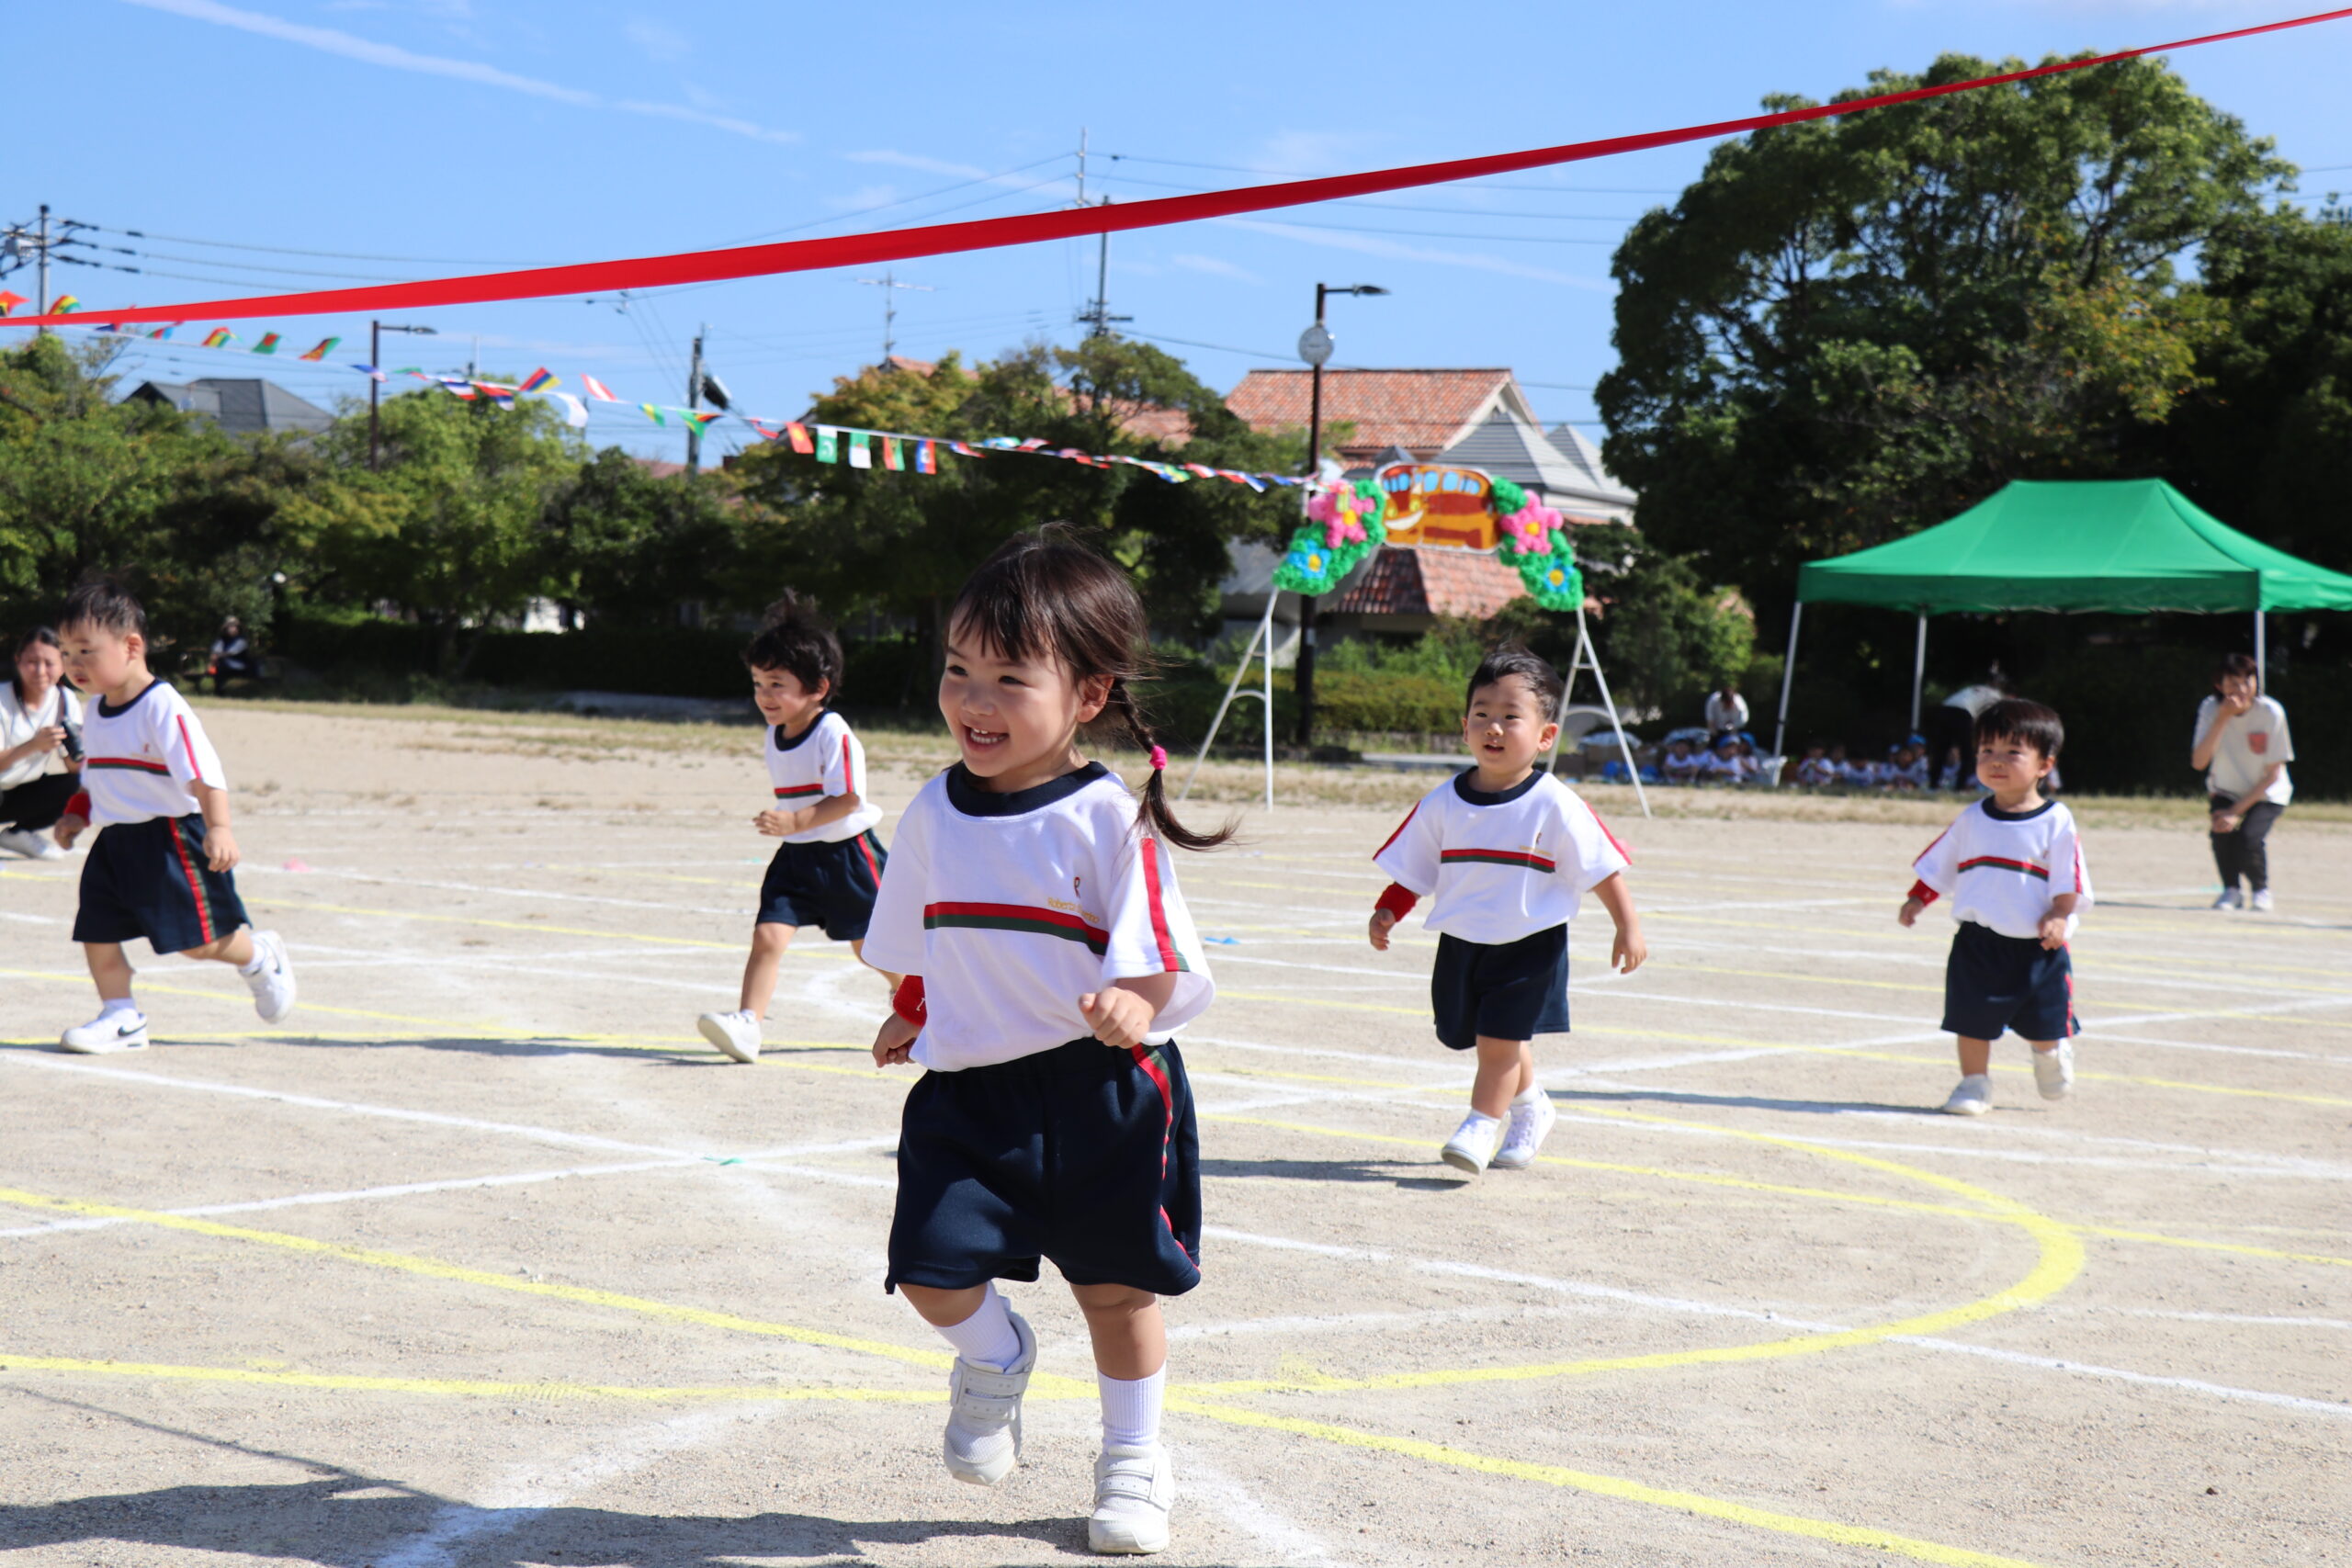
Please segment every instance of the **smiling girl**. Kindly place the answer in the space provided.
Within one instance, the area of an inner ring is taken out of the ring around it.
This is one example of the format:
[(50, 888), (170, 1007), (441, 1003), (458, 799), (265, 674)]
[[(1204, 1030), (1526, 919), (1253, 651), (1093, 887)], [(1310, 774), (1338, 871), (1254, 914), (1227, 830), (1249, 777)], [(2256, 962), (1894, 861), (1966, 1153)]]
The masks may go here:
[[(1159, 1299), (1199, 1282), (1200, 1193), (1193, 1101), (1170, 1032), (1204, 1012), (1215, 990), (1166, 846), (1207, 850), (1231, 835), (1188, 832), (1172, 817), (1161, 788), (1164, 761), (1129, 684), (1146, 669), (1146, 615), (1129, 579), (1057, 524), (1011, 539), (969, 580), (950, 611), (938, 703), (962, 759), (924, 786), (904, 813), (867, 935), (866, 961), (908, 976), (873, 1048), (877, 1066), (909, 1062), (928, 1069), (905, 1101), (887, 1281), (956, 1348), (943, 1454), (956, 1479), (991, 1486), (1012, 1470), (1021, 1450), (1021, 1403), (1038, 1353), (1032, 1329), (994, 1288), (995, 1280), (1034, 1280), (1050, 1258), (1070, 1286), (1091, 1331), (1104, 1423), (1089, 1541), (1098, 1552), (1156, 1552), (1167, 1544), (1174, 1483), (1159, 1430), (1167, 1348)], [(1079, 750), (1079, 731), (1098, 722), (1149, 752), (1152, 768), (1139, 805), (1119, 778)]]

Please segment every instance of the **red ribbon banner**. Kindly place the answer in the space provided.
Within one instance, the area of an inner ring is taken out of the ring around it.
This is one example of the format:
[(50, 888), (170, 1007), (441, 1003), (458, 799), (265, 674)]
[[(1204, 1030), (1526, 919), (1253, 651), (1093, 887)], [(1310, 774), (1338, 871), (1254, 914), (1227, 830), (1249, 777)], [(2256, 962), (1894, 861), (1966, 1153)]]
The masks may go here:
[[(1973, 79), (1688, 127), (1432, 164), (1110, 205), (835, 237), (368, 287), (107, 310), (107, 320), (121, 322), (401, 310), (510, 299), (595, 294), (856, 265), (1196, 221), (1524, 171), (1842, 116), (2073, 72), (2154, 54), (2290, 29), (2352, 17), (2351, 7), (2032, 67)], [(83, 324), (89, 319), (53, 314), (1, 321), (6, 326)]]

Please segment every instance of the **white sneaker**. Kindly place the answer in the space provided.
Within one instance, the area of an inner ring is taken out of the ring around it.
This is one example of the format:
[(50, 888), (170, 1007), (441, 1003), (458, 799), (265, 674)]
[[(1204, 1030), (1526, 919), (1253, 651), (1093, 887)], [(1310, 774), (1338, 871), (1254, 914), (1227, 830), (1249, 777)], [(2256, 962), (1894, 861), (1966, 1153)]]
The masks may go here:
[(0, 850), (6, 850), (26, 859), (36, 860), (53, 860), (62, 858), (66, 852), (47, 832), (34, 829), (12, 829), (0, 832)]
[(2034, 1075), (2042, 1099), (2052, 1100), (2065, 1098), (2071, 1094), (2074, 1082), (2074, 1050), (2071, 1041), (2060, 1041), (2053, 1050), (2047, 1052), (2036, 1051), (2031, 1054)]
[(2273, 907), (2272, 894), (2267, 887), (2251, 893), (2248, 908), (2255, 912), (2269, 912)]
[(760, 1021), (746, 1010), (707, 1012), (698, 1016), (697, 1026), (701, 1034), (722, 1053), (739, 1063), (751, 1064), (757, 1062), (762, 1044)]
[(1445, 1163), (1474, 1177), (1482, 1173), (1493, 1160), (1506, 1124), (1475, 1112), (1464, 1120), (1455, 1134), (1442, 1148), (1442, 1157)]
[(1170, 1540), (1170, 1518), (1174, 1495), (1172, 1469), (1165, 1446), (1156, 1444), (1147, 1448), (1106, 1448), (1097, 1459), (1095, 1505), (1087, 1528), (1091, 1550), (1105, 1554), (1146, 1554), (1164, 1551)]
[(2238, 910), (2245, 907), (2241, 891), (2233, 886), (2223, 891), (2211, 907), (2217, 910)]
[(1028, 1323), (1016, 1312), (1008, 1312), (1022, 1348), (1014, 1365), (1001, 1371), (957, 1357), (951, 1376), (951, 1413), (943, 1438), (943, 1454), (947, 1469), (957, 1480), (978, 1485), (994, 1485), (1015, 1467), (1022, 1447), (1022, 1403), (1036, 1358), (1036, 1341)]
[(104, 1013), (91, 1021), (66, 1029), (61, 1037), (61, 1047), (67, 1052), (89, 1055), (145, 1049), (150, 1045), (146, 1019), (142, 1012), (118, 1010)]
[(1981, 1115), (1990, 1111), (1992, 1100), (1989, 1075), (1969, 1075), (1963, 1077), (1941, 1108), (1945, 1113), (1967, 1116)]
[(1530, 1103), (1513, 1102), (1500, 1148), (1491, 1156), (1491, 1167), (1501, 1169), (1522, 1169), (1530, 1167), (1557, 1119), (1557, 1110), (1547, 1094)]
[(257, 969), (239, 972), (254, 995), (256, 1011), (263, 1021), (274, 1023), (283, 1019), (294, 1009), (298, 989), (284, 942), (275, 931), (254, 931), (251, 937), (261, 963)]

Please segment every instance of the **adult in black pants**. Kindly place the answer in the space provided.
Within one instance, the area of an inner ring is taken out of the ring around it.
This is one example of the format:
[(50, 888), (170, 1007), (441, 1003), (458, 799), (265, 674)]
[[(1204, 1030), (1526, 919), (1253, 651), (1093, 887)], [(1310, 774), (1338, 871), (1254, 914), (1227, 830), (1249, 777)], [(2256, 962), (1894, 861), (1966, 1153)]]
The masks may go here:
[(62, 853), (48, 834), (79, 785), (78, 736), (82, 720), (79, 697), (62, 683), (62, 658), (56, 632), (43, 626), (23, 635), (16, 645), (12, 677), (0, 686), (0, 848), (28, 858), (51, 859)]
[(2215, 672), (2215, 693), (2199, 705), (2190, 765), (2207, 770), (2212, 853), (2223, 885), (2213, 908), (2267, 911), (2272, 908), (2266, 846), (2267, 836), (2293, 795), (2286, 766), (2294, 758), (2284, 706), (2259, 692), (2260, 669), (2249, 655), (2235, 653), (2225, 656)]

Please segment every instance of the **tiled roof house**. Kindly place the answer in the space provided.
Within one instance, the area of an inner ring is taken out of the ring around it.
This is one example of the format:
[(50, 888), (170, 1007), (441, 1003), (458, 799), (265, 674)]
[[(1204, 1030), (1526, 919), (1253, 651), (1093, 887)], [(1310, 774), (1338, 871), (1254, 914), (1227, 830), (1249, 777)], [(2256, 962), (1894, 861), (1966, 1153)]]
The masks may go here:
[[(1326, 370), (1323, 377), (1322, 422), (1327, 432), (1336, 425), (1349, 426), (1340, 443), (1328, 448), (1351, 465), (1367, 465), (1391, 446), (1423, 455), (1439, 453), (1465, 436), (1498, 409), (1506, 410), (1532, 426), (1539, 423), (1509, 368), (1465, 369)], [(1257, 431), (1306, 430), (1309, 421), (1312, 373), (1305, 369), (1252, 369), (1227, 399), (1228, 407)]]

